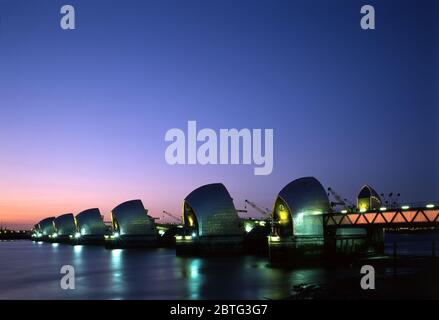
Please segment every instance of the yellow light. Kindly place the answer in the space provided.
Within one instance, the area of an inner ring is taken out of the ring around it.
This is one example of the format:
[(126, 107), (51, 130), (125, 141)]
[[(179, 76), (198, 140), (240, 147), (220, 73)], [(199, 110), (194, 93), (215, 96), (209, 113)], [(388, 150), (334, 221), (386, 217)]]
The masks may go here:
[(346, 214), (348, 211), (345, 209), (341, 211), (341, 213)]
[(176, 240), (182, 240), (183, 237), (181, 236), (175, 236)]
[(380, 207), (380, 211), (385, 211), (388, 209), (385, 207)]
[(278, 212), (279, 216), (279, 220), (282, 222), (288, 221), (289, 217), (289, 215), (288, 211), (282, 210)]
[(365, 211), (369, 210), (369, 202), (367, 200), (363, 199), (361, 199), (361, 201), (360, 199), (358, 203), (358, 207), (360, 211), (361, 212), (367, 212)]
[(192, 217), (190, 216), (188, 216), (188, 222), (189, 226), (193, 226), (193, 224), (194, 222)]
[(427, 203), (426, 208), (433, 208), (436, 206), (433, 204), (428, 204)]
[(187, 240), (191, 240), (192, 238), (192, 236), (188, 235), (190, 236), (185, 236), (184, 239)]
[(405, 205), (401, 207), (401, 209), (406, 210), (410, 208), (408, 205)]
[(280, 237), (278, 236), (269, 236), (269, 240), (272, 241), (280, 241)]

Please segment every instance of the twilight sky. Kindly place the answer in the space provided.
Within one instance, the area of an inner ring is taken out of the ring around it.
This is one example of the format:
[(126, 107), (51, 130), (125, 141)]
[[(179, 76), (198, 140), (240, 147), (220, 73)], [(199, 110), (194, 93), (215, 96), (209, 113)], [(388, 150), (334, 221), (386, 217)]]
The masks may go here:
[[(264, 207), (270, 207), (280, 189), (293, 179), (311, 175), (353, 201), (361, 185), (369, 183), (380, 192), (400, 192), (406, 202), (439, 200), (438, 61), (439, 23), (438, 6), (434, 1), (272, 0), (190, 0), (40, 1), (0, 0), (0, 221), (12, 227), (29, 226), (47, 216), (99, 207), (108, 220), (110, 210), (124, 200), (140, 198), (153, 216), (160, 216), (163, 209), (180, 215), (182, 199), (195, 188), (205, 183), (223, 182), (233, 197), (237, 208), (243, 208), (243, 199), (250, 199)], [(274, 170), (270, 176), (253, 176), (253, 166), (232, 166), (170, 166), (165, 161), (165, 132), (173, 127), (186, 130), (187, 120), (196, 120), (199, 128), (274, 128)], [(64, 31), (59, 27), (60, 7), (71, 3), (76, 9), (76, 30)], [(363, 31), (360, 27), (360, 7), (371, 3), (376, 9), (376, 31)]]

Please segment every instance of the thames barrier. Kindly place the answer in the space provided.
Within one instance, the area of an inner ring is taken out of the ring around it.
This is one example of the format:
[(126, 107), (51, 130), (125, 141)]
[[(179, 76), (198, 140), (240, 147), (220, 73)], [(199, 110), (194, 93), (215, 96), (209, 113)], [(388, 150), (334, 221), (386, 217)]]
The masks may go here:
[[(38, 222), (31, 231), (31, 239), (44, 242), (90, 245), (102, 245), (109, 249), (122, 248), (144, 248), (175, 247), (177, 255), (264, 254), (274, 263), (286, 262), (296, 264), (335, 259), (342, 260), (384, 254), (384, 235), (386, 231), (394, 232), (407, 230), (430, 231), (439, 228), (439, 208), (432, 203), (427, 203), (422, 206), (411, 206), (407, 204), (396, 207), (393, 203), (388, 209), (383, 203), (379, 194), (369, 185), (363, 186), (358, 193), (356, 205), (349, 205), (343, 201), (337, 203), (330, 200), (331, 192), (327, 192), (321, 183), (314, 177), (304, 177), (292, 181), (279, 191), (278, 195), (274, 197), (272, 211), (259, 210), (267, 215), (262, 219), (243, 218), (238, 215), (244, 210), (236, 210), (232, 197), (225, 186), (221, 183), (203, 185), (189, 193), (183, 200), (181, 222), (177, 217), (173, 216), (178, 222), (165, 224), (157, 223), (139, 199), (127, 201), (116, 206), (111, 212), (111, 222), (105, 222), (98, 208), (93, 208), (82, 211), (75, 216), (71, 213), (62, 214), (56, 217), (47, 217)], [(257, 209), (254, 203), (245, 201)]]

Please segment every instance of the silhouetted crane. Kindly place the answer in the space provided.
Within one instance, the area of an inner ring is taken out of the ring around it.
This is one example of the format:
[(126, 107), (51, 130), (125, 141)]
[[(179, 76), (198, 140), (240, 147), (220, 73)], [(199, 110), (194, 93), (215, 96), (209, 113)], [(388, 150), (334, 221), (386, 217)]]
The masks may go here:
[(171, 213), (164, 210), (162, 212), (176, 221), (176, 222), (181, 223), (181, 218), (178, 217)]
[[(268, 218), (271, 216), (271, 212), (267, 207), (265, 210), (260, 207), (253, 202), (249, 201), (250, 200), (245, 200), (245, 203), (250, 205), (253, 208), (264, 216), (264, 218)], [(246, 206), (245, 207), (246, 209)]]
[(390, 192), (386, 198), (385, 194), (383, 193), (379, 194), (381, 195), (382, 201), (384, 201), (385, 205), (390, 207), (391, 208), (395, 208), (399, 207), (399, 201), (400, 193), (396, 193), (396, 198), (393, 198), (394, 194), (393, 192)]
[(330, 203), (332, 208), (333, 207), (339, 205), (340, 205), (347, 209), (355, 207), (355, 205), (354, 205), (345, 198), (344, 200), (337, 192), (336, 192), (330, 187), (328, 187), (328, 196), (331, 195), (337, 201), (335, 202), (331, 201)]

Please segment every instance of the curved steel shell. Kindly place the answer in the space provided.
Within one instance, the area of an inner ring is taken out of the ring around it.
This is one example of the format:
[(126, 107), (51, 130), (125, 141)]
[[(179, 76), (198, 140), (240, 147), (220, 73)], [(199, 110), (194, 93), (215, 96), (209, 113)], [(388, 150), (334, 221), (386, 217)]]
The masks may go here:
[(82, 236), (90, 235), (98, 235), (103, 236), (106, 232), (106, 227), (101, 217), (100, 209), (96, 208), (91, 208), (93, 209), (88, 209), (81, 212), (76, 216), (76, 221), (78, 230)]
[(357, 197), (357, 206), (359, 209), (368, 210), (378, 210), (381, 206), (381, 199), (377, 192), (370, 186), (368, 185), (364, 185), (361, 189)]
[(123, 203), (119, 205), (112, 210), (112, 216), (113, 226), (116, 231), (118, 231), (120, 235), (155, 235), (156, 233), (154, 220), (150, 218), (147, 214), (147, 210), (145, 209), (141, 200), (132, 200)]
[(40, 221), (38, 224), (42, 234), (45, 235), (51, 235), (55, 232), (54, 223), (55, 217), (50, 217)]
[(243, 235), (243, 228), (235, 209), (232, 198), (223, 184), (218, 183), (201, 186), (193, 191), (185, 198), (183, 208), (183, 219), (186, 226), (188, 226), (188, 217), (189, 211), (194, 214), (197, 222), (199, 236), (230, 236)]
[(68, 213), (59, 216), (55, 218), (54, 223), (56, 231), (59, 236), (66, 235), (74, 235), (76, 232), (76, 226), (73, 214), (72, 213)]
[(288, 184), (280, 191), (273, 210), (273, 218), (279, 220), (285, 219), (290, 225), (295, 235), (323, 235), (323, 218), (322, 214), (330, 211), (330, 203), (326, 191), (318, 180), (313, 177), (303, 177), (295, 180)]

